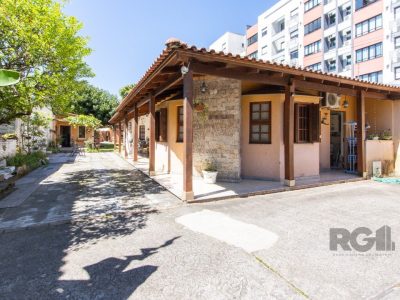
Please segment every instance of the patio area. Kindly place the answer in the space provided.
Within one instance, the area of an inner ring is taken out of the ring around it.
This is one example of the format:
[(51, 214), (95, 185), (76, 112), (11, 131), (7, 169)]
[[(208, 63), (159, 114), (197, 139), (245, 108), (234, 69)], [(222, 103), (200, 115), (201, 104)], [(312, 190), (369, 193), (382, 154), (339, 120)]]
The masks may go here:
[[(194, 200), (190, 201), (191, 203), (212, 201), (237, 197), (245, 197), (301, 189), (334, 184), (363, 180), (363, 178), (353, 174), (348, 174), (341, 170), (332, 170), (321, 172), (320, 176), (296, 178), (296, 186), (292, 187), (285, 186), (283, 182), (275, 181), (248, 179), (244, 179), (237, 183), (229, 182), (218, 182), (215, 184), (210, 184), (204, 183), (202, 177), (197, 176), (193, 176), (193, 182)], [(182, 175), (178, 174), (159, 173), (150, 177), (179, 198), (181, 198), (183, 191), (182, 185), (183, 181)], [(149, 163), (148, 158), (138, 156), (138, 162), (133, 162), (131, 158), (127, 158), (128, 162), (144, 173), (148, 175)]]

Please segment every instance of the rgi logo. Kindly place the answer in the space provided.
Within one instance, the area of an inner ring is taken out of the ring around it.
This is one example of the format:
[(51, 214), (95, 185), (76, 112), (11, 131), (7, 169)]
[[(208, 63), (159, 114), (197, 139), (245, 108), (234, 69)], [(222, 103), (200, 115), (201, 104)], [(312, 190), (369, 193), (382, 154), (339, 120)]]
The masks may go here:
[(338, 251), (339, 244), (343, 250), (348, 251), (355, 250), (359, 252), (365, 252), (371, 250), (374, 245), (375, 245), (377, 251), (395, 251), (395, 242), (392, 242), (391, 237), (391, 228), (386, 225), (380, 228), (375, 232), (375, 236), (371, 236), (373, 233), (373, 231), (366, 227), (361, 227), (357, 228), (351, 232), (344, 228), (330, 228), (330, 251)]

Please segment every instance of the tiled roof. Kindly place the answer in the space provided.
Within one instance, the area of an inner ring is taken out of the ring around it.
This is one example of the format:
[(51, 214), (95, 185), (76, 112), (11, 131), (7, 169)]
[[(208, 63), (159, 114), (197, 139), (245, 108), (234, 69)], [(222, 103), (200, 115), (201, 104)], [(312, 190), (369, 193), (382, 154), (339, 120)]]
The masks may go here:
[[(166, 43), (166, 47), (149, 68), (131, 91), (121, 102), (116, 111), (117, 111), (110, 121), (114, 119), (121, 109), (125, 106), (126, 102), (131, 97), (141, 90), (143, 84), (166, 60), (170, 56), (176, 51), (181, 50), (191, 53), (209, 55), (219, 59), (223, 58), (232, 60), (238, 62), (257, 63), (260, 68), (277, 67), (280, 69), (279, 71), (291, 73), (298, 71), (305, 72), (304, 75), (311, 78), (314, 75), (323, 75), (327, 81), (332, 80), (332, 81), (345, 80), (354, 82), (354, 85), (358, 85), (358, 83), (365, 85), (369, 88), (373, 88), (377, 89), (382, 88), (387, 90), (391, 89), (395, 89), (395, 93), (400, 92), (400, 87), (398, 86), (380, 83), (370, 82), (363, 80), (337, 74), (313, 70), (308, 68), (292, 66), (288, 64), (279, 63), (266, 60), (245, 57), (238, 55), (234, 55), (230, 53), (218, 52), (214, 50), (208, 50), (205, 48), (198, 48), (195, 46), (189, 46), (185, 43), (175, 38), (169, 38)], [(346, 82), (347, 85), (352, 83)]]

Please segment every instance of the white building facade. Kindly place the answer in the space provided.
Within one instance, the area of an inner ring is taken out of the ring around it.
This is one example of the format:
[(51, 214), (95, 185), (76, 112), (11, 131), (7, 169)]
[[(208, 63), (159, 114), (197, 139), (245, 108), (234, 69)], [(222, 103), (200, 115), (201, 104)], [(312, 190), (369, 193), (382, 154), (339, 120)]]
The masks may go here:
[(246, 44), (245, 37), (246, 36), (230, 32), (226, 32), (208, 47), (210, 50), (214, 50), (218, 52), (231, 53), (235, 55), (245, 55)]
[(280, 0), (258, 17), (256, 24), (247, 27), (243, 43), (243, 36), (230, 33), (226, 33), (211, 45), (210, 49), (238, 54), (243, 53), (248, 57), (305, 67), (316, 70), (354, 77), (369, 81), (382, 82), (390, 84), (400, 84), (400, 0)]

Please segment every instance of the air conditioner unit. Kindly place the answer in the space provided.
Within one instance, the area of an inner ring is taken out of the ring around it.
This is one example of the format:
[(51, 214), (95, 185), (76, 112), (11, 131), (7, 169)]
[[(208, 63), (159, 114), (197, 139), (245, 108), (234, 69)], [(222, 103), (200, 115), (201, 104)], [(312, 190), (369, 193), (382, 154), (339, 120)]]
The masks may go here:
[(322, 105), (324, 107), (331, 108), (335, 109), (340, 107), (340, 97), (338, 94), (330, 93), (326, 93), (325, 97), (322, 102), (323, 102)]

